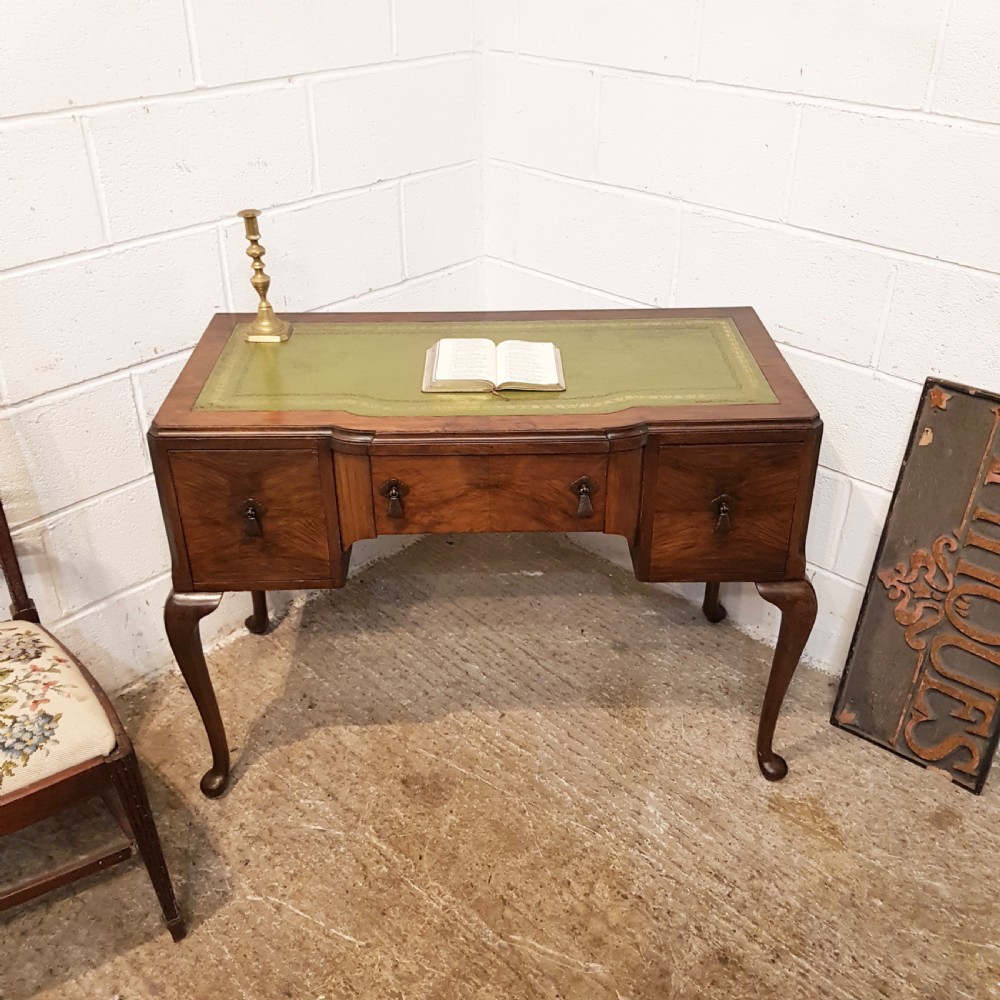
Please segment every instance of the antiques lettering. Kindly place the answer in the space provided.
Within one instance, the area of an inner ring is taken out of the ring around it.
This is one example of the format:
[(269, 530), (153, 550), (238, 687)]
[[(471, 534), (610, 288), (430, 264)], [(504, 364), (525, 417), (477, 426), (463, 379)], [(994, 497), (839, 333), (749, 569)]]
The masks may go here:
[[(900, 736), (919, 759), (930, 764), (944, 761), (949, 768), (973, 776), (980, 771), (1000, 701), (1000, 629), (981, 624), (983, 608), (993, 612), (993, 620), (1000, 623), (1000, 539), (989, 526), (1000, 527), (1000, 458), (992, 453), (1000, 420), (999, 407), (962, 525), (954, 534), (941, 535), (929, 551), (917, 548), (912, 554), (909, 569), (902, 563), (878, 573), (891, 601), (897, 601), (893, 616), (904, 628), (904, 640), (917, 654), (912, 694), (903, 707), (892, 744), (900, 749)], [(953, 566), (955, 552), (961, 552)], [(948, 719), (961, 723), (957, 728)]]

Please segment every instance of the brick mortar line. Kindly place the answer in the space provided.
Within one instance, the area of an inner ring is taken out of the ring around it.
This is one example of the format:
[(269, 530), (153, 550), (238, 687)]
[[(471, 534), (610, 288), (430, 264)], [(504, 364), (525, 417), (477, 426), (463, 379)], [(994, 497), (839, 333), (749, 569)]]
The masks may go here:
[[(792, 351), (833, 364), (877, 375), (904, 388), (919, 389), (924, 382), (910, 380), (897, 375), (802, 348), (778, 339), (778, 343)], [(650, 304), (624, 298), (599, 288), (572, 281), (556, 275), (525, 266), (516, 262), (488, 256), (485, 261), (503, 264), (508, 267), (552, 280), (553, 282), (577, 289), (598, 294), (644, 308), (650, 308)], [(851, 483), (861, 484), (891, 495), (891, 491), (882, 485), (855, 475), (850, 475), (838, 469), (820, 464), (819, 468)]]
[(138, 582), (113, 592), (63, 615), (49, 626), (54, 633), (58, 633), (59, 629), (75, 623), (88, 615), (109, 605), (119, 598), (131, 596), (155, 583), (171, 580), (171, 572), (169, 568), (161, 572)]
[(697, 31), (695, 41), (695, 48), (691, 74), (686, 77), (695, 83), (699, 78), (703, 49), (704, 30), (707, 13), (707, 0), (700, 0)]
[(404, 197), (405, 182), (401, 178), (397, 183), (397, 228), (400, 244), (400, 262), (403, 282), (410, 277), (407, 247), (406, 216)]
[(322, 193), (321, 172), (321, 163), (319, 149), (319, 143), (315, 107), (315, 90), (312, 80), (306, 80), (305, 85), (307, 112), (307, 119), (310, 149), (311, 174), (310, 185), (312, 195), (316, 196)]
[(947, 33), (950, 20), (951, 8), (951, 0), (944, 0), (936, 38), (931, 68), (925, 93), (923, 105), (923, 110), (931, 114), (939, 75), (947, 40)]
[[(169, 230), (133, 237), (98, 247), (72, 252), (55, 257), (40, 259), (0, 270), (0, 285), (6, 280), (35, 272), (53, 269), (74, 263), (98, 259), (113, 254), (153, 246), (186, 236), (209, 232), (221, 226), (236, 225), (236, 216), (227, 215)], [(473, 166), (478, 162), (472, 159), (432, 167), (358, 186), (314, 195), (291, 202), (274, 205), (262, 210), (263, 218), (339, 200), (345, 200), (367, 193), (391, 188), (401, 181), (413, 178), (421, 178)]]
[(791, 210), (798, 161), (803, 113), (803, 106), (798, 106), (793, 127), (792, 140), (786, 181), (784, 202), (780, 222), (787, 225)]
[[(487, 144), (486, 69), (483, 48), (484, 38), (477, 37), (480, 26), (485, 34), (484, 12), (483, 4), (476, 2), (475, 13), (474, 45), (478, 45), (475, 75), (475, 115), (477, 146), (476, 167), (477, 171), (476, 190), (476, 219), (478, 226), (478, 254), (481, 261), (485, 259), (486, 251), (486, 215), (487, 211), (486, 194)], [(480, 291), (480, 304), (484, 304), (486, 292), (484, 271)]]
[(668, 306), (676, 307), (677, 293), (683, 258), (684, 238), (684, 225), (686, 213), (682, 207), (678, 213), (677, 228), (677, 245), (671, 267), (670, 281), (667, 298)]
[(651, 303), (625, 297), (594, 286), (587, 285), (567, 278), (534, 268), (516, 261), (509, 260), (491, 255), (486, 255), (483, 261), (502, 264), (513, 269), (518, 270), (534, 275), (550, 279), (555, 282), (577, 290), (587, 291), (601, 295), (635, 307), (646, 308), (652, 308)]
[(853, 477), (838, 470), (820, 463), (819, 468), (834, 478), (851, 483), (856, 482), (869, 487), (883, 493), (888, 497), (892, 496), (893, 490), (879, 485), (871, 483), (858, 477)]
[(90, 127), (89, 120), (81, 118), (78, 123), (80, 128), (84, 144), (86, 157), (91, 178), (91, 183), (100, 218), (102, 234), (105, 244), (113, 244), (113, 236), (111, 227), (106, 195), (101, 179), (99, 163), (94, 139)]
[(72, 514), (96, 505), (103, 500), (116, 497), (140, 486), (148, 481), (152, 481), (153, 477), (151, 471), (137, 478), (99, 492), (48, 512), (23, 521), (12, 523), (11, 531), (14, 536), (41, 528), (46, 528)]
[(225, 248), (225, 224), (221, 222), (215, 225), (216, 241), (216, 248), (222, 281), (224, 301), (227, 311), (236, 312), (232, 290), (233, 283)]
[(189, 353), (193, 349), (193, 345), (130, 365), (110, 372), (106, 372), (67, 386), (56, 388), (0, 407), (0, 419), (20, 416), (44, 405), (60, 403), (84, 392), (126, 379), (132, 374), (154, 369), (159, 364)]
[(898, 265), (892, 268), (890, 273), (875, 339), (872, 349), (870, 367), (879, 369), (886, 336), (887, 336), (898, 277), (899, 268)]
[(806, 355), (813, 358), (821, 359), (835, 366), (840, 366), (862, 372), (876, 375), (895, 383), (902, 388), (921, 388), (924, 380), (914, 380), (875, 368), (869, 365), (864, 365), (838, 358), (779, 340), (777, 342), (793, 352)]
[(182, 0), (182, 5), (188, 45), (189, 58), (192, 72), (192, 79), (196, 87), (200, 88), (204, 86), (204, 81), (200, 61), (200, 55), (192, 4), (192, 0)]
[(829, 577), (848, 584), (852, 587), (858, 589), (863, 593), (867, 586), (867, 581), (863, 583), (859, 582), (834, 571), (814, 563), (806, 563), (815, 574)]
[(65, 118), (91, 117), (115, 110), (144, 107), (165, 104), (179, 104), (222, 97), (298, 88), (307, 82), (317, 82), (385, 73), (400, 69), (473, 61), (478, 53), (470, 49), (458, 52), (416, 57), (409, 59), (387, 60), (347, 67), (325, 69), (258, 79), (197, 87), (185, 90), (99, 102), (94, 104), (50, 109), (0, 117), (0, 133), (9, 127)]
[[(831, 529), (835, 541), (832, 554), (832, 563), (836, 565), (846, 540), (844, 535), (844, 531), (849, 516), (851, 503), (854, 493), (855, 481), (849, 477), (844, 477), (848, 480), (849, 486), (847, 500), (843, 507), (842, 515), (838, 517), (836, 525), (831, 524)], [(827, 571), (840, 577), (831, 567)]]
[[(13, 402), (0, 405), (0, 419), (16, 417), (41, 407), (62, 401), (96, 388), (158, 368), (168, 362), (187, 355), (193, 350), (193, 345), (159, 355), (134, 364)], [(346, 305), (406, 287), (428, 281), (452, 271), (468, 268), (482, 259), (477, 257), (451, 263), (424, 274), (408, 277), (394, 283), (318, 306), (305, 312), (336, 311), (333, 307)]]
[(128, 375), (130, 384), (132, 400), (146, 458), (149, 459), (148, 448), (145, 435), (148, 428), (144, 426), (146, 422), (145, 411), (145, 399), (135, 372), (129, 371)]
[[(522, 52), (514, 58), (537, 64), (581, 67), (604, 74), (621, 74), (628, 78), (677, 85), (689, 90), (700, 89), (711, 92), (732, 92), (784, 103), (801, 104), (892, 120), (905, 120), (940, 126), (969, 125), (972, 132), (996, 134), (1000, 131), (1000, 122), (924, 110), (920, 108), (905, 108), (891, 105), (871, 104), (815, 94), (800, 93), (699, 78), (695, 80), (686, 75), (659, 73), (652, 71)], [(510, 57), (511, 53), (498, 53)]]
[(937, 111), (867, 103), (826, 96), (765, 88), (676, 74), (657, 73), (652, 71), (537, 54), (488, 49), (481, 51), (471, 46), (468, 50), (404, 59), (394, 59), (237, 82), (198, 86), (185, 90), (30, 112), (0, 118), (0, 130), (8, 126), (52, 119), (95, 115), (122, 108), (151, 105), (255, 92), (261, 90), (293, 88), (307, 81), (318, 82), (390, 71), (401, 68), (469, 61), (479, 62), (492, 53), (513, 59), (542, 64), (574, 66), (605, 73), (624, 74), (628, 77), (653, 82), (675, 83), (687, 88), (739, 93), (795, 104), (805, 104), (895, 120), (910, 120), (935, 125), (965, 124), (972, 127), (970, 131), (994, 133), (1000, 131), (1000, 122), (949, 114)]
[[(102, 501), (125, 493), (153, 480), (152, 472), (148, 472), (138, 477), (31, 518), (13, 523), (12, 532), (15, 536), (31, 532), (40, 528), (47, 528), (68, 516), (96, 505)], [(140, 431), (144, 415), (135, 399), (142, 394), (131, 376), (159, 366), (160, 362), (173, 360), (189, 353), (190, 348), (147, 362), (143, 362), (129, 369), (103, 375), (71, 387), (55, 390), (1, 411), (5, 417), (20, 408), (28, 409), (31, 404), (36, 407), (61, 394), (71, 395), (95, 383), (114, 381), (116, 376), (121, 379), (128, 377), (132, 384), (133, 401), (140, 419)], [(363, 298), (402, 287), (421, 284), (447, 273), (467, 269), (478, 263), (478, 259), (469, 259), (435, 271), (357, 296), (318, 307), (317, 311), (326, 311), (337, 305), (349, 304)]]
[(404, 278), (392, 285), (385, 286), (343, 299), (323, 304), (307, 312), (350, 311), (336, 308), (363, 302), (364, 300), (407, 287), (425, 283), (448, 274), (468, 269), (481, 262), (480, 256), (451, 263), (424, 274)]
[(959, 262), (930, 257), (911, 251), (902, 250), (788, 222), (751, 215), (734, 210), (652, 192), (644, 191), (624, 185), (572, 176), (494, 156), (490, 158), (494, 163), (533, 175), (600, 191), (615, 191), (638, 200), (654, 200), (674, 204), (684, 208), (753, 227), (790, 232), (826, 242), (859, 248), (888, 258), (940, 267), (945, 270), (953, 269), (995, 279), (1000, 278), (1000, 272)]

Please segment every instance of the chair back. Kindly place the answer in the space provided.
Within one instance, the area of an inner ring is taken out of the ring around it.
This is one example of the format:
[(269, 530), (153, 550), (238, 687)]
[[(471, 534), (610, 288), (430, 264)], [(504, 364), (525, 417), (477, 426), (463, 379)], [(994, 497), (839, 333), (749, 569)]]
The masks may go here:
[(11, 617), (16, 620), (40, 621), (33, 601), (29, 598), (2, 503), (0, 500), (0, 565), (11, 599), (10, 609)]

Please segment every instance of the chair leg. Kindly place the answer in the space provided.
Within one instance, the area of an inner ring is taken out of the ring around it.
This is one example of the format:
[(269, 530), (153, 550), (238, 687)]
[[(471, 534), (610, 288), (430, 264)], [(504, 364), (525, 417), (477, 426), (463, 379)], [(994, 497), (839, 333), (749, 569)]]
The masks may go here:
[(111, 765), (111, 780), (119, 799), (159, 901), (166, 924), (175, 942), (181, 940), (186, 934), (185, 921), (178, 908), (172, 885), (136, 756), (133, 751)]

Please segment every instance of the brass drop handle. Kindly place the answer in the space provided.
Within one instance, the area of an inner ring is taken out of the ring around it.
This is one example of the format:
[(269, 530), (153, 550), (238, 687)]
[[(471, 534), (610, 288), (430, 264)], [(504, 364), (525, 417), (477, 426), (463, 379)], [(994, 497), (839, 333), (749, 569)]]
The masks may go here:
[(248, 537), (263, 537), (262, 517), (266, 512), (266, 507), (250, 497), (240, 505), (239, 511), (244, 519), (244, 527)]
[(585, 476), (572, 483), (569, 488), (578, 498), (578, 504), (576, 514), (577, 518), (584, 519), (593, 516), (594, 510), (591, 498), (593, 494), (597, 492), (597, 486), (590, 478)]
[(724, 534), (729, 533), (731, 526), (730, 516), (732, 512), (733, 498), (727, 494), (723, 494), (712, 501), (714, 513), (717, 517), (715, 528), (716, 532)]
[(408, 487), (398, 479), (391, 479), (383, 483), (379, 490), (380, 494), (388, 500), (388, 517), (395, 519), (401, 519), (405, 517), (402, 499), (409, 491)]

